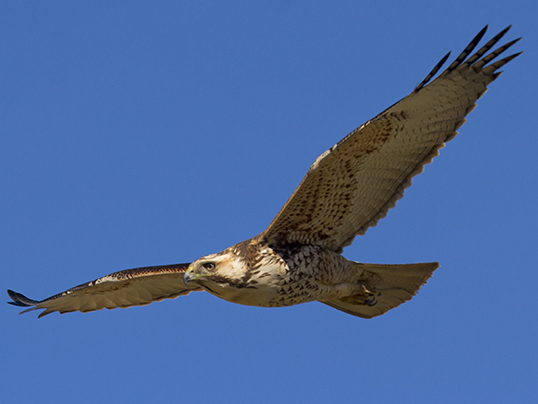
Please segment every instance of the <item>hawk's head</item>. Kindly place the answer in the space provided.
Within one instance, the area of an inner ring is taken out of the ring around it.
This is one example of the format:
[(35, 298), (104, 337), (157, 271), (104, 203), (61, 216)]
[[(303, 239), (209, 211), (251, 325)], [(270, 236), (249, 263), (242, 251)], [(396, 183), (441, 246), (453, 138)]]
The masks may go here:
[(280, 274), (287, 272), (281, 267), (286, 266), (284, 261), (268, 247), (259, 243), (259, 236), (229, 248), (219, 253), (205, 256), (192, 263), (184, 274), (184, 283), (192, 282), (197, 284), (209, 292), (219, 297), (232, 302), (246, 305), (269, 306), (277, 293), (277, 285), (281, 279)]
[(219, 284), (222, 286), (239, 282), (244, 275), (247, 269), (246, 265), (240, 258), (228, 251), (224, 251), (220, 253), (208, 255), (197, 260), (190, 265), (185, 273), (184, 278), (185, 285), (189, 282), (195, 282), (201, 285)]

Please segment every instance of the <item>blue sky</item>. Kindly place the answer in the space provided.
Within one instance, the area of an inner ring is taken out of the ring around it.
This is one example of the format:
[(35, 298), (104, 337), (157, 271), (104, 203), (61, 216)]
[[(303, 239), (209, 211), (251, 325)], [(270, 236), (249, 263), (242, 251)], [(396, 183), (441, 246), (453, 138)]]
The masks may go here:
[(484, 403), (529, 402), (538, 395), (537, 308), (537, 192), (536, 76), (538, 35), (535, 22), (538, 6), (534, 1), (453, 1), (447, 2), (416, 1), (404, 2), (237, 1), (157, 2), (1, 2), (0, 7), (0, 171), (2, 223), (0, 230), (1, 285), (40, 299), (114, 271), (141, 266), (186, 262), (217, 251), (262, 232), (292, 193), (315, 158), (355, 128), (409, 93), (449, 49), (458, 54), (484, 25), (490, 23), (489, 38), (509, 24), (515, 24), (507, 38), (525, 37), (514, 49), (528, 51), (504, 68), (505, 73), (489, 90), (455, 140), (448, 145), (383, 221), (345, 250), (345, 257), (364, 262), (397, 263), (440, 261), (442, 266), (412, 301), (374, 320), (358, 319), (318, 303), (278, 309), (237, 306), (203, 293), (133, 309), (49, 316), (38, 321), (34, 312), (20, 317), (15, 307), (0, 304), (4, 332), (0, 333), (0, 397), (19, 402), (189, 402), (322, 403), (343, 402)]

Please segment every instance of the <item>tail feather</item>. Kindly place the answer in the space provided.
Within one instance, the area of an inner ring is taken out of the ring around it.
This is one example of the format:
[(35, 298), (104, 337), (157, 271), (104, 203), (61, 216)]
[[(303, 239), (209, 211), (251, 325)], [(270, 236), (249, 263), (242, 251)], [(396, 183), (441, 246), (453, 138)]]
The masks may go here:
[(411, 299), (439, 266), (439, 263), (423, 263), (396, 265), (370, 264), (357, 263), (357, 270), (361, 270), (366, 280), (364, 283), (365, 293), (338, 300), (324, 301), (321, 302), (349, 314), (365, 318), (372, 318), (381, 315), (407, 301)]

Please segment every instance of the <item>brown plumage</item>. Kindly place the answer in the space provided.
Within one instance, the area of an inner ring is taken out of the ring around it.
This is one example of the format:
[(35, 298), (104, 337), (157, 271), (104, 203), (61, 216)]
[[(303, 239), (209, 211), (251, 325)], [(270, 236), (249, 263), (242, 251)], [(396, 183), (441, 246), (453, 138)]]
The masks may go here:
[(410, 299), (438, 267), (437, 262), (401, 265), (364, 264), (348, 260), (341, 255), (343, 249), (383, 218), (403, 195), (413, 176), (419, 174), (445, 144), (457, 135), (457, 129), (465, 123), (465, 116), (475, 108), (475, 102), (485, 93), (488, 85), (500, 75), (499, 69), (520, 53), (492, 62), (520, 39), (514, 40), (487, 54), (511, 27), (506, 28), (470, 57), (472, 52), (486, 32), (486, 26), (448, 68), (430, 83), (450, 55), (445, 56), (426, 78), (409, 95), (351, 133), (316, 160), (299, 186), (267, 229), (256, 237), (235, 245), (220, 253), (203, 257), (193, 263), (136, 269), (118, 272), (79, 286), (41, 301), (32, 300), (19, 293), (8, 291), (14, 305), (32, 307), (28, 310), (45, 309), (39, 317), (53, 312), (90, 311), (135, 306), (204, 290), (226, 300), (241, 304), (268, 307), (286, 306), (312, 301), (319, 301), (348, 313), (366, 318), (375, 317)]

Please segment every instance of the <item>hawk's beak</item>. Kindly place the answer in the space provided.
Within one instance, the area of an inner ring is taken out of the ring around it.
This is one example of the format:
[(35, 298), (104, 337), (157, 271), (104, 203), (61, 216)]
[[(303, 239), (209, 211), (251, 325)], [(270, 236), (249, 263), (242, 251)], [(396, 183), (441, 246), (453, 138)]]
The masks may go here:
[(191, 271), (191, 269), (190, 269), (185, 272), (183, 280), (184, 280), (184, 283), (186, 286), (188, 282), (193, 280), (197, 277)]

